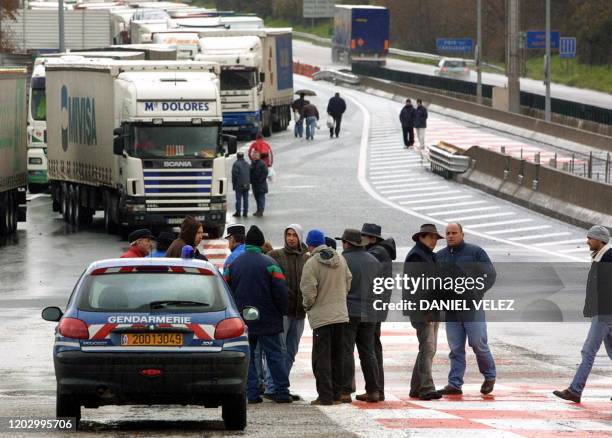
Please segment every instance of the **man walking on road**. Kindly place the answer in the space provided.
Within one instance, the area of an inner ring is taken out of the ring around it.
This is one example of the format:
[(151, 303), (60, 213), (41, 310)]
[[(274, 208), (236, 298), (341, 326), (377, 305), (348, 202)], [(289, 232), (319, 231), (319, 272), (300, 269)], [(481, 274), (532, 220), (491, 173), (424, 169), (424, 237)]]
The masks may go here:
[(327, 113), (333, 118), (334, 122), (334, 126), (330, 127), (330, 138), (333, 138), (334, 132), (337, 138), (339, 135), (343, 113), (346, 111), (346, 105), (345, 100), (341, 98), (339, 93), (337, 91), (334, 97), (330, 98), (327, 108)]
[(309, 102), (304, 99), (305, 94), (301, 93), (299, 98), (294, 101), (291, 106), (294, 114), (294, 119), (295, 123), (294, 128), (294, 135), (297, 139), (298, 135), (300, 138), (303, 137), (304, 124), (304, 120), (301, 114), (302, 112), (302, 108)]
[(263, 254), (261, 248), (265, 241), (263, 234), (258, 227), (252, 225), (246, 235), (246, 252), (239, 257), (225, 270), (224, 275), (239, 309), (249, 306), (256, 307), (259, 311), (260, 318), (255, 321), (247, 321), (250, 350), (250, 361), (248, 373), (247, 394), (249, 403), (261, 403), (259, 378), (256, 367), (255, 350), (259, 344), (265, 355), (274, 385), (275, 391), (271, 398), (278, 403), (289, 403), (293, 401), (289, 393), (289, 381), (285, 354), (280, 335), (283, 331), (283, 317), (287, 312), (287, 285), (281, 269), (272, 258)]
[[(468, 311), (446, 311), (446, 330), (450, 351), (449, 357), (451, 367), (448, 378), (448, 385), (441, 390), (441, 394), (462, 394), (462, 388), (466, 366), (466, 357), (465, 348), (466, 340), (475, 353), (479, 369), (485, 379), (479, 391), (483, 394), (490, 394), (493, 390), (496, 377), (496, 369), (493, 357), (488, 345), (486, 320), (484, 310)], [(467, 278), (481, 277), (485, 288), (480, 291), (480, 297), (495, 283), (496, 272), (486, 252), (481, 247), (464, 242), (464, 235), (461, 225), (457, 223), (448, 223), (446, 230), (447, 246), (436, 254), (442, 275), (450, 274)]]
[[(370, 223), (364, 223), (361, 231), (361, 235), (366, 242), (366, 250), (376, 258), (382, 265), (382, 276), (388, 278), (392, 278), (392, 263), (396, 256), (396, 245), (393, 238), (383, 239), (381, 226)], [(375, 342), (374, 347), (379, 373), (378, 380), (379, 386), (378, 391), (380, 401), (384, 401), (385, 397), (384, 392), (384, 377), (383, 350), (381, 340), (381, 325), (386, 319), (388, 310), (376, 312), (376, 319)], [(385, 303), (390, 303), (392, 290), (387, 290), (378, 297)], [(365, 401), (367, 398), (367, 394), (361, 394), (356, 396), (356, 400)]]
[(347, 297), (347, 305), (350, 319), (344, 336), (347, 359), (344, 365), (344, 384), (342, 390), (342, 402), (350, 402), (355, 374), (355, 365), (353, 355), (356, 345), (358, 351), (362, 371), (364, 376), (366, 393), (360, 398), (364, 401), (374, 403), (380, 401), (379, 390), (381, 386), (379, 379), (380, 373), (375, 352), (376, 314), (373, 303), (375, 295), (373, 293), (374, 279), (381, 276), (382, 270), (382, 265), (376, 258), (365, 250), (365, 242), (362, 238), (360, 230), (354, 229), (345, 229), (341, 238), (336, 239), (342, 241), (343, 249), (342, 255), (345, 259), (352, 275), (351, 287)]
[[(274, 259), (281, 268), (285, 276), (288, 287), (288, 309), (287, 316), (284, 317), (284, 332), (283, 334), (287, 352), (287, 366), (289, 375), (298, 352), (300, 340), (304, 330), (305, 320), (305, 311), (303, 305), (303, 297), (300, 288), (300, 284), (303, 268), (306, 261), (308, 248), (302, 241), (303, 235), (302, 227), (298, 224), (290, 224), (285, 228), (284, 235), (285, 246), (282, 248), (270, 251), (268, 255)], [(299, 396), (295, 396), (294, 399), (299, 400)]]
[(259, 217), (263, 215), (265, 207), (265, 197), (268, 190), (267, 180), (268, 172), (268, 168), (260, 158), (260, 152), (254, 151), (252, 155), (252, 161), (250, 167), (250, 180), (254, 196), (256, 201), (257, 209), (253, 216)]
[(552, 392), (558, 397), (577, 403), (581, 402), (581, 396), (594, 363), (598, 351), (603, 343), (610, 359), (612, 359), (612, 247), (610, 243), (610, 235), (608, 229), (600, 225), (595, 225), (588, 230), (587, 237), (587, 243), (591, 252), (592, 264), (587, 279), (585, 304), (583, 311), (583, 316), (592, 318), (589, 331), (581, 352), (582, 360), (572, 382), (566, 390)]
[(407, 99), (405, 105), (401, 110), (399, 118), (401, 123), (403, 135), (403, 141), (406, 149), (414, 144), (414, 133), (415, 109), (412, 104), (410, 99)]
[(232, 183), (235, 194), (236, 201), (235, 202), (235, 212), (232, 217), (240, 217), (242, 211), (243, 218), (248, 216), (248, 198), (250, 186), (250, 167), (244, 158), (244, 152), (238, 152), (236, 161), (232, 164)]
[(306, 122), (306, 139), (314, 140), (314, 135), (319, 118), (319, 114), (318, 110), (315, 105), (311, 103), (307, 103), (302, 109), (302, 117)]
[[(432, 365), (437, 347), (437, 337), (439, 325), (439, 313), (434, 311), (428, 312), (415, 310), (409, 313), (411, 321), (411, 325), (415, 328), (419, 345), (419, 349), (413, 369), (411, 382), (410, 397), (426, 400), (438, 399), (442, 397), (441, 393), (435, 389), (432, 374)], [(423, 224), (419, 231), (412, 236), (415, 245), (410, 251), (405, 259), (403, 273), (412, 278), (436, 278), (436, 256), (434, 252), (438, 240), (443, 238), (437, 231), (434, 224)], [(416, 302), (423, 300), (430, 301), (435, 298), (436, 291), (429, 291), (422, 289), (410, 291), (410, 299)]]
[(417, 99), (417, 106), (414, 115), (414, 126), (416, 130), (419, 144), (419, 152), (422, 156), (423, 151), (425, 148), (425, 133), (427, 126), (428, 111), (423, 105), (421, 99)]
[(140, 229), (132, 232), (128, 237), (128, 241), (130, 242), (130, 246), (128, 250), (120, 258), (138, 258), (145, 257), (152, 251), (153, 241), (155, 240), (150, 230), (148, 229)]
[(308, 316), (309, 323), (313, 331), (312, 362), (313, 373), (315, 377), (318, 396), (311, 404), (316, 405), (330, 405), (340, 403), (344, 369), (345, 354), (344, 349), (344, 330), (349, 320), (347, 306), (347, 294), (351, 284), (352, 275), (349, 270), (345, 259), (325, 244), (325, 235), (319, 230), (311, 230), (308, 234), (306, 240), (311, 256), (304, 266), (300, 286), (303, 297), (303, 306)]

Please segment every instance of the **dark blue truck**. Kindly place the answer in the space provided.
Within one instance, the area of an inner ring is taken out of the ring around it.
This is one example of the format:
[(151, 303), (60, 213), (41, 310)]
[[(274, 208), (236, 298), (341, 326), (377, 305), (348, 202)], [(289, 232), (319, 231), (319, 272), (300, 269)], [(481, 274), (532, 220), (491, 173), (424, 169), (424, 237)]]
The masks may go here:
[(387, 54), (389, 50), (389, 12), (387, 8), (378, 6), (346, 5), (335, 5), (334, 32), (332, 40), (332, 62), (345, 62), (349, 64), (356, 62), (373, 63), (379, 65), (385, 65)]

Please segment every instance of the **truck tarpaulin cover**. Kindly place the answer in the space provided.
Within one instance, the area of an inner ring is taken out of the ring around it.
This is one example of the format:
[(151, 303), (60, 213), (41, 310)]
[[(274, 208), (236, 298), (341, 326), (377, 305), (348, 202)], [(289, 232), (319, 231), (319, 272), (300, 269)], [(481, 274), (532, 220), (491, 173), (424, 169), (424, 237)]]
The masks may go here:
[(281, 90), (293, 88), (293, 75), (292, 52), (292, 38), (290, 33), (285, 35), (280, 35), (276, 37), (277, 68), (278, 82), (278, 89)]

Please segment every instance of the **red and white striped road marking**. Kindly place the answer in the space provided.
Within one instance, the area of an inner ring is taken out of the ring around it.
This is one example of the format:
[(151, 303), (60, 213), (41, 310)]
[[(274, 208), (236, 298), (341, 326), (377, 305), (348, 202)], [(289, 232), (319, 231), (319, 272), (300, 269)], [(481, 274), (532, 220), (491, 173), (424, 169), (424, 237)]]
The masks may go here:
[(228, 246), (227, 240), (223, 239), (204, 239), (198, 249), (216, 266), (221, 270), (223, 269), (223, 265), (226, 259), (231, 252)]

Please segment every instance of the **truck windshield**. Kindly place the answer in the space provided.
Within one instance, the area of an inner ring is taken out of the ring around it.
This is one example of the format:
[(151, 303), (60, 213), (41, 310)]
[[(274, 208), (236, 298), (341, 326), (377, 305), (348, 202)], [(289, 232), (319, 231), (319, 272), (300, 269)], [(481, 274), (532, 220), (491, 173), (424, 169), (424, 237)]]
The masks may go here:
[(221, 72), (221, 90), (248, 90), (254, 88), (257, 84), (257, 77), (255, 69), (223, 69)]
[(31, 116), (34, 120), (41, 121), (46, 121), (46, 105), (45, 82), (45, 78), (32, 78)]
[(192, 158), (212, 158), (216, 157), (219, 137), (218, 126), (177, 126), (167, 125), (163, 126), (149, 125), (133, 125), (131, 129), (127, 150), (131, 157), (148, 158), (187, 157)]

